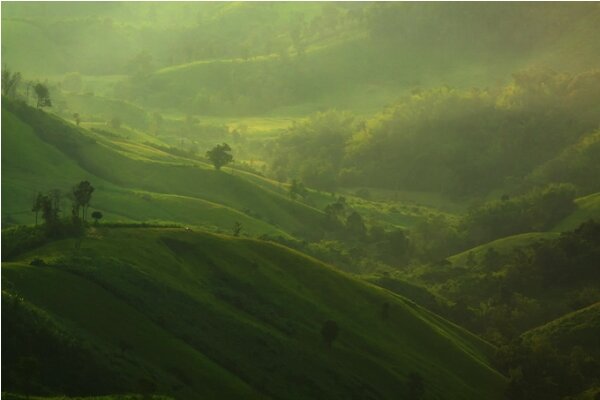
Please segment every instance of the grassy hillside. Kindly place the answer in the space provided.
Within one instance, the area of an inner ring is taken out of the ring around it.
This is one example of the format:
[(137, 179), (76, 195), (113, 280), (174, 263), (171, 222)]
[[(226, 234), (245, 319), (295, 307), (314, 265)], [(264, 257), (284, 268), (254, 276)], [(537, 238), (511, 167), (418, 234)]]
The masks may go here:
[(520, 247), (528, 246), (540, 240), (556, 238), (559, 236), (559, 233), (549, 232), (534, 232), (530, 233), (519, 234), (492, 241), (492, 242), (478, 246), (456, 255), (449, 257), (448, 260), (454, 265), (466, 265), (470, 256), (476, 260), (480, 260), (484, 258), (486, 252), (492, 249), (502, 254), (509, 254)]
[[(245, 232), (255, 234), (267, 233), (286, 236), (286, 233), (305, 235), (318, 234), (321, 217), (320, 211), (289, 199), (278, 191), (272, 182), (236, 170), (217, 171), (203, 162), (176, 157), (149, 146), (105, 136), (76, 127), (57, 118), (33, 109), (8, 103), (3, 109), (3, 189), (3, 215), (6, 222), (33, 222), (33, 214), (28, 212), (35, 192), (57, 188), (66, 193), (78, 180), (89, 179), (97, 188), (92, 207), (107, 213), (108, 219), (133, 220), (157, 220), (229, 230), (236, 220), (242, 223)], [(307, 224), (313, 224), (312, 232), (306, 229)], [(260, 185), (252, 182), (261, 181)]]
[(595, 193), (579, 198), (575, 201), (577, 205), (577, 210), (562, 221), (554, 228), (554, 231), (565, 231), (571, 229), (573, 229), (582, 223), (590, 219), (600, 220), (600, 193)]
[[(420, 372), (426, 383), (428, 399), (447, 395), (457, 399), (500, 398), (503, 380), (488, 364), (487, 357), (493, 349), (479, 339), (403, 298), (353, 279), (325, 265), (283, 247), (258, 241), (191, 232), (180, 229), (120, 229), (98, 228), (90, 231), (79, 252), (74, 250), (72, 239), (55, 242), (2, 266), (3, 286), (46, 314), (93, 349), (102, 349), (102, 357), (127, 377), (143, 376), (139, 362), (155, 378), (159, 393), (174, 394), (178, 399), (186, 393), (209, 396), (221, 390), (244, 397), (257, 392), (276, 398), (395, 398), (406, 389), (406, 377), (412, 371)], [(328, 319), (335, 320), (341, 329), (331, 349), (324, 348), (320, 334), (321, 325)], [(119, 342), (128, 342), (131, 348), (123, 357), (118, 349)], [(50, 265), (39, 267), (28, 265), (35, 257)], [(382, 318), (382, 306), (389, 303), (389, 317)], [(176, 379), (170, 371), (175, 364), (181, 373)]]
[(593, 357), (600, 357), (600, 340), (598, 336), (600, 329), (600, 303), (597, 303), (580, 310), (573, 312), (542, 326), (527, 332), (523, 336), (524, 342), (546, 341), (565, 352), (570, 352), (574, 346), (582, 347), (587, 354)]

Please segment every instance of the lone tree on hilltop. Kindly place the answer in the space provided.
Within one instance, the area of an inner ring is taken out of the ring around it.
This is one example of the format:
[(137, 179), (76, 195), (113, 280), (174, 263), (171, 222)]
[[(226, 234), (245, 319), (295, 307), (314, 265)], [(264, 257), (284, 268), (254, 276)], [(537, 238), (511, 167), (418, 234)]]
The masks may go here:
[(95, 225), (98, 225), (100, 219), (102, 219), (103, 215), (100, 211), (94, 211), (91, 215), (92, 217), (95, 221)]
[(44, 84), (40, 83), (37, 83), (34, 87), (34, 91), (36, 95), (37, 99), (37, 108), (46, 107), (51, 107), (52, 105), (48, 88)]
[(339, 329), (337, 323), (331, 320), (327, 320), (323, 325), (321, 329), (321, 334), (324, 341), (329, 348), (331, 348), (333, 342), (337, 337), (339, 333)]
[(220, 170), (222, 166), (224, 166), (233, 161), (233, 157), (231, 154), (231, 149), (229, 145), (225, 143), (214, 147), (210, 150), (206, 152), (206, 157), (211, 161), (214, 166), (216, 170)]

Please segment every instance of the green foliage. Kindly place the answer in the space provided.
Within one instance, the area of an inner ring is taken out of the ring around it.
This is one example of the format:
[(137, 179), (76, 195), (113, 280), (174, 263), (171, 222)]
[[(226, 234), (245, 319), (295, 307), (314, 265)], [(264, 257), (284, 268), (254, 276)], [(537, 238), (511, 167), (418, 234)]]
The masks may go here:
[(90, 204), (92, 193), (94, 192), (95, 188), (91, 185), (89, 181), (82, 181), (75, 186), (74, 186), (72, 190), (73, 200), (73, 217), (78, 220), (80, 217), (79, 210), (82, 209), (82, 220), (85, 225), (86, 219), (86, 212)]
[(2, 94), (4, 96), (10, 97), (12, 98), (16, 97), (17, 93), (18, 87), (21, 81), (21, 76), (20, 72), (12, 72), (5, 66), (3, 66), (1, 74)]
[(48, 241), (48, 239), (42, 227), (34, 227), (19, 225), (11, 228), (2, 229), (2, 260), (9, 260), (20, 254), (31, 250), (42, 245)]
[(231, 154), (231, 149), (229, 145), (225, 143), (218, 145), (206, 152), (206, 156), (212, 163), (216, 170), (220, 170), (224, 166), (232, 162), (234, 157)]
[(600, 265), (600, 223), (588, 221), (575, 230), (556, 236), (538, 236), (537, 240), (514, 242), (511, 247), (498, 245), (498, 251), (489, 245), (471, 251), (477, 255), (471, 257), (469, 266), (465, 265), (469, 260), (466, 256), (450, 258), (451, 262), (438, 263), (422, 268), (418, 274), (425, 286), (456, 303), (455, 313), (442, 310), (443, 314), (481, 334), (489, 340), (501, 344), (512, 340), (525, 331), (580, 308), (600, 301), (600, 293), (594, 285), (600, 278), (597, 266)]
[(44, 107), (51, 107), (52, 105), (48, 88), (47, 86), (41, 83), (37, 83), (34, 87), (34, 91), (37, 98), (37, 108)]
[(570, 185), (551, 185), (542, 189), (536, 189), (525, 195), (502, 200), (491, 201), (479, 207), (471, 209), (462, 221), (462, 229), (467, 232), (469, 242), (475, 245), (490, 241), (494, 239), (532, 231), (547, 231), (576, 209), (575, 200), (575, 189)]
[(307, 121), (296, 124), (280, 137), (271, 152), (272, 161), (271, 163), (272, 173), (281, 180), (292, 177), (299, 177), (301, 181), (309, 186), (325, 190), (332, 190), (336, 185), (336, 174), (342, 166), (345, 144), (356, 127), (356, 122), (354, 117), (348, 113), (330, 111), (325, 113), (319, 113), (310, 117)]

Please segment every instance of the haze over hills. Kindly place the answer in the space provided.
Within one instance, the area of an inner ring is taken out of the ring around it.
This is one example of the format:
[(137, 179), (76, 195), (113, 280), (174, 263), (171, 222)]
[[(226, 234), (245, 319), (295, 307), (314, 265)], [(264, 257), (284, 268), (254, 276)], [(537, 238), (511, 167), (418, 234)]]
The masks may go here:
[(600, 297), (600, 40), (600, 7), (595, 3), (251, 3), (3, 2), (2, 9), (2, 340), (3, 397), (56, 399), (58, 395), (111, 398), (436, 399), (585, 400), (600, 395), (597, 308)]

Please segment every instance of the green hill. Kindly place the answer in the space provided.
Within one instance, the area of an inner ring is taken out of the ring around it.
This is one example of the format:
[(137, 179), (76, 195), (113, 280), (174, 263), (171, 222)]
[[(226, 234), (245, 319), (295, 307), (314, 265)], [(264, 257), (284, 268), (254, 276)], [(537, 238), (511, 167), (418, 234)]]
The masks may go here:
[[(407, 375), (414, 370), (424, 377), (428, 398), (450, 397), (457, 399), (500, 398), (504, 379), (490, 367), (487, 356), (493, 351), (491, 346), (458, 327), (428, 312), (408, 300), (335, 271), (331, 267), (283, 247), (265, 242), (171, 229), (98, 228), (90, 230), (79, 251), (74, 250), (74, 240), (56, 241), (2, 266), (3, 287), (13, 296), (22, 296), (23, 303), (45, 317), (92, 354), (99, 365), (109, 365), (113, 372), (122, 378), (124, 387), (143, 377), (155, 381), (158, 393), (172, 394), (177, 398), (206, 396), (210, 398), (257, 397), (261, 394), (273, 398), (395, 398), (406, 390)], [(330, 350), (323, 345), (320, 333), (321, 325), (328, 320), (336, 321), (341, 332)], [(28, 265), (34, 259), (42, 259), (44, 266)], [(387, 303), (387, 317), (382, 318), (382, 306)], [(128, 343), (126, 352), (119, 349), (121, 343)], [(41, 359), (42, 364), (57, 361)]]
[(573, 347), (577, 346), (582, 347), (587, 354), (593, 357), (600, 357), (600, 340), (597, 333), (600, 332), (600, 303), (597, 303), (580, 310), (573, 312), (523, 334), (523, 338), (525, 342), (546, 341), (567, 353), (571, 351)]
[(600, 193), (596, 193), (576, 199), (577, 210), (560, 222), (554, 229), (554, 231), (563, 231), (576, 228), (578, 226), (582, 223), (590, 219), (600, 220)]
[(492, 249), (502, 254), (509, 254), (520, 247), (528, 246), (540, 240), (557, 238), (560, 233), (550, 232), (532, 232), (528, 233), (519, 234), (499, 239), (493, 241), (473, 248), (461, 253), (452, 256), (447, 259), (453, 264), (451, 265), (466, 265), (470, 256), (477, 260), (482, 260), (487, 252)]
[(241, 222), (245, 233), (307, 236), (318, 235), (321, 228), (322, 212), (294, 201), (281, 194), (273, 182), (239, 171), (215, 171), (205, 163), (170, 155), (147, 145), (137, 144), (78, 128), (56, 117), (17, 103), (3, 102), (3, 162), (3, 220), (8, 223), (33, 223), (33, 214), (29, 212), (35, 192), (57, 188), (67, 193), (78, 180), (89, 179), (98, 189), (91, 207), (104, 211), (109, 220), (174, 222), (187, 225), (229, 230), (235, 221)]

